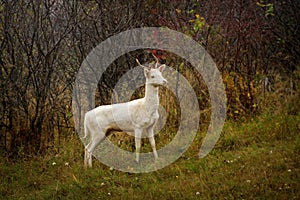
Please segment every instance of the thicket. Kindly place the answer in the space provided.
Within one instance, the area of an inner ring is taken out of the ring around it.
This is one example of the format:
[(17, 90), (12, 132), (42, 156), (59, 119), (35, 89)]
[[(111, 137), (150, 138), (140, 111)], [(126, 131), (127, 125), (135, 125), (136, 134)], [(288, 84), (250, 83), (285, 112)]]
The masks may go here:
[[(222, 74), (227, 93), (228, 117), (235, 120), (253, 116), (270, 109), (287, 112), (289, 114), (299, 114), (299, 80), (300, 76), (299, 65), (300, 45), (299, 32), (299, 4), (294, 0), (280, 1), (240, 1), (236, 0), (184, 1), (96, 1), (84, 1), (24, 0), (14, 1), (2, 0), (0, 6), (0, 81), (0, 132), (0, 151), (3, 156), (13, 157), (46, 152), (61, 140), (74, 132), (71, 105), (72, 90), (76, 72), (89, 52), (101, 42), (117, 33), (134, 28), (152, 26), (163, 26), (187, 34), (206, 48), (217, 64)], [(112, 64), (99, 82), (98, 99), (101, 104), (109, 103), (112, 90), (119, 77), (135, 65), (135, 57), (145, 62), (152, 59), (149, 52), (154, 53), (164, 62), (186, 76), (192, 84), (199, 99), (199, 104), (202, 111), (202, 122), (209, 122), (209, 96), (205, 85), (200, 75), (196, 73), (188, 62), (168, 52), (153, 50), (142, 50), (129, 53), (122, 56)], [(170, 121), (175, 124), (177, 119), (172, 109), (179, 109), (174, 106), (169, 111), (173, 117)]]

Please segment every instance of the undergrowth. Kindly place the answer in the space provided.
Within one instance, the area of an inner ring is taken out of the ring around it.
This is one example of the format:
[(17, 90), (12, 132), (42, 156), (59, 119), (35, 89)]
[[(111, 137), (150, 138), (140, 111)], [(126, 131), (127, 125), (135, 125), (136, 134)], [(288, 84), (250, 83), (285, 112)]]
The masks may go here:
[(14, 160), (1, 159), (0, 168), (1, 183), (0, 188), (0, 198), (5, 199), (296, 199), (300, 198), (299, 184), (300, 168), (299, 158), (300, 152), (300, 139), (299, 135), (300, 129), (300, 115), (290, 115), (286, 113), (273, 114), (267, 113), (241, 122), (231, 121), (226, 122), (221, 136), (215, 147), (208, 156), (199, 160), (198, 153), (204, 133), (197, 135), (193, 143), (186, 153), (178, 160), (165, 168), (151, 173), (133, 174), (116, 171), (94, 160), (94, 166), (91, 170), (83, 168), (83, 146), (76, 135), (72, 135), (67, 140), (62, 141), (58, 151), (41, 156)]

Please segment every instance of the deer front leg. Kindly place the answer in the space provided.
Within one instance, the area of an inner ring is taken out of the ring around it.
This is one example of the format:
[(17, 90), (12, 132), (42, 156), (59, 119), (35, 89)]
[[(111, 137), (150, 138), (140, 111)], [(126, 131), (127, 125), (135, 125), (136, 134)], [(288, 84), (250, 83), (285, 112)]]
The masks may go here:
[(135, 132), (135, 139), (136, 155), (136, 162), (139, 163), (139, 158), (141, 143), (142, 129), (136, 129)]
[(158, 154), (157, 153), (155, 139), (153, 131), (153, 126), (151, 127), (147, 130), (148, 134), (148, 138), (152, 148), (155, 159), (159, 158), (158, 157)]
[(157, 153), (155, 141), (154, 136), (150, 137), (149, 138), (149, 139), (153, 152), (155, 159), (158, 159), (158, 154)]

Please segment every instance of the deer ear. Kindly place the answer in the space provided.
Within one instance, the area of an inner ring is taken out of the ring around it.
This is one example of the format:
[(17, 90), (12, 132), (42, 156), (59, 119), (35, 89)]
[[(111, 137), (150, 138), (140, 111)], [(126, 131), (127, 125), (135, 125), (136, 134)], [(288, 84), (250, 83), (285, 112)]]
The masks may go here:
[(165, 64), (164, 64), (160, 66), (159, 69), (160, 72), (163, 72), (166, 66)]
[(150, 73), (150, 69), (149, 69), (146, 67), (144, 67), (144, 74), (146, 78), (149, 78)]

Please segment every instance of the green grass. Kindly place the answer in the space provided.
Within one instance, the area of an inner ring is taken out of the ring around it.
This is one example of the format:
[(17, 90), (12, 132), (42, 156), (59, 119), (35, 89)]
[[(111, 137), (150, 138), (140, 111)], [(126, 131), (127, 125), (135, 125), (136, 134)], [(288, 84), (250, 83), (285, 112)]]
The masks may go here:
[(151, 173), (137, 174), (131, 174), (112, 170), (93, 159), (94, 167), (90, 169), (83, 169), (83, 147), (76, 135), (61, 143), (60, 151), (43, 156), (20, 159), (13, 162), (2, 158), (0, 162), (0, 199), (300, 199), (300, 119), (300, 115), (289, 115), (281, 113), (276, 115), (266, 114), (241, 122), (226, 121), (223, 132), (217, 144), (211, 153), (203, 159), (199, 159), (197, 155), (201, 142), (202, 135), (198, 134), (192, 145), (186, 153), (174, 163), (160, 170)]

